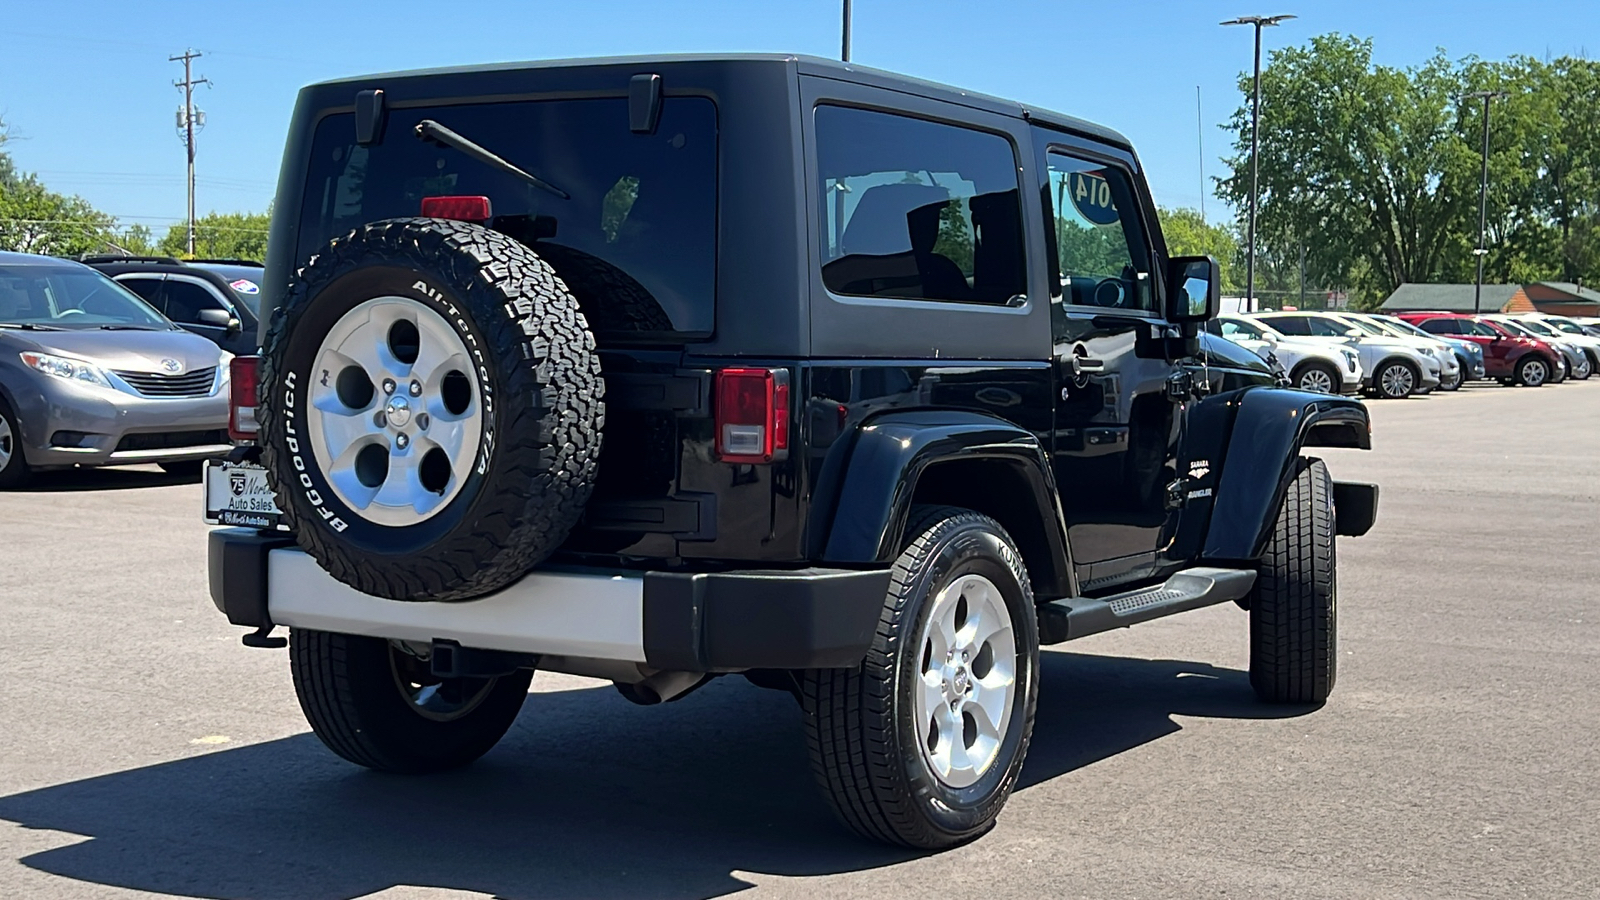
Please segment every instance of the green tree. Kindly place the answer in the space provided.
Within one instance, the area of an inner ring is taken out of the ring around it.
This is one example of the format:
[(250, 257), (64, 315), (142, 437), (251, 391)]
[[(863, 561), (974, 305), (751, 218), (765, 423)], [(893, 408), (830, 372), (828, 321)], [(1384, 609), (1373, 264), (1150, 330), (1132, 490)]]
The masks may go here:
[[(195, 256), (202, 258), (236, 258), (260, 261), (265, 258), (270, 212), (264, 213), (209, 213), (196, 220)], [(182, 257), (187, 255), (187, 223), (179, 223), (170, 227), (157, 246), (159, 252), (166, 255)]]
[(1189, 208), (1159, 209), (1161, 229), (1170, 254), (1176, 256), (1209, 255), (1217, 260), (1222, 276), (1222, 290), (1226, 293), (1238, 292), (1242, 286), (1237, 276), (1242, 260), (1239, 240), (1232, 230), (1223, 224), (1216, 224), (1206, 221), (1197, 210)]
[(82, 198), (51, 192), (33, 174), (18, 173), (8, 156), (0, 152), (0, 250), (60, 256), (70, 256), (105, 249), (105, 238), (116, 224), (113, 218), (95, 209)]

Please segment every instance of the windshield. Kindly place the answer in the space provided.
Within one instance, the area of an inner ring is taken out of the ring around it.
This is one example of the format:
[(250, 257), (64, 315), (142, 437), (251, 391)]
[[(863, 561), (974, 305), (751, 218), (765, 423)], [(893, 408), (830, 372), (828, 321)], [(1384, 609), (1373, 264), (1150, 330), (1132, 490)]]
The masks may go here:
[[(296, 254), (304, 261), (331, 239), (367, 222), (419, 215), (423, 197), (478, 196), (489, 197), (494, 227), (530, 244), (571, 289), (595, 332), (624, 337), (710, 335), (715, 321), (717, 112), (712, 100), (701, 97), (669, 97), (663, 100), (658, 127), (651, 133), (632, 133), (627, 98), (599, 98), (503, 102), (452, 103), (392, 110), (384, 141), (359, 146), (352, 114), (327, 115), (316, 128)], [(413, 128), (429, 119), (571, 195), (562, 198), (459, 149), (418, 141)]]
[(1537, 320), (1522, 320), (1517, 323), (1527, 330), (1531, 331), (1542, 336), (1559, 337), (1559, 334), (1545, 322)]
[(1524, 327), (1519, 323), (1508, 320), (1494, 320), (1495, 324), (1500, 326), (1512, 334), (1537, 339), (1541, 336)]
[(59, 329), (129, 328), (171, 331), (174, 325), (143, 300), (100, 272), (79, 265), (39, 265), (0, 265), (0, 325), (25, 326)]
[(1587, 335), (1588, 333), (1580, 326), (1573, 322), (1565, 320), (1560, 320), (1548, 319), (1544, 322), (1562, 332), (1578, 335)]
[(1339, 323), (1351, 325), (1370, 335), (1383, 337), (1392, 336), (1382, 328), (1363, 317), (1350, 317), (1348, 318), (1336, 318)]
[(1439, 341), (1439, 337), (1424, 330), (1411, 323), (1397, 319), (1382, 319), (1378, 321), (1392, 331), (1410, 336), (1420, 336)]

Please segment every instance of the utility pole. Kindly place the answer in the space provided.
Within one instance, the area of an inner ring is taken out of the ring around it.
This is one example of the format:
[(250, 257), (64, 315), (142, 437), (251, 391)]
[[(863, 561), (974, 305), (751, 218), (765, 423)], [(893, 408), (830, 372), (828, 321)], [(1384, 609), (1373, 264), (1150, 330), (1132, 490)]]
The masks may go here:
[(200, 84), (210, 84), (209, 80), (204, 78), (196, 79), (192, 77), (192, 61), (203, 54), (187, 49), (181, 56), (168, 57), (171, 62), (183, 61), (185, 73), (184, 80), (173, 84), (184, 92), (184, 105), (179, 114), (179, 125), (187, 156), (187, 256), (195, 256), (196, 225), (195, 204), (195, 137), (198, 122), (193, 102), (193, 89)]
[(1198, 84), (1196, 88), (1197, 108), (1197, 139), (1200, 168), (1200, 184), (1201, 188), (1200, 201), (1200, 210), (1203, 222), (1206, 222), (1205, 207), (1206, 184), (1205, 179), (1205, 162), (1203, 144), (1203, 119), (1201, 103), (1201, 88)]
[(1508, 96), (1506, 91), (1479, 91), (1466, 94), (1467, 99), (1483, 99), (1482, 158), (1480, 189), (1480, 225), (1477, 246), (1473, 251), (1476, 258), (1476, 266), (1474, 308), (1474, 315), (1481, 313), (1481, 291), (1483, 280), (1484, 262), (1487, 251), (1485, 246), (1486, 220), (1486, 207), (1488, 180), (1488, 164), (1490, 133), (1490, 103), (1493, 98)]
[(1256, 223), (1259, 188), (1259, 126), (1261, 82), (1261, 44), (1263, 28), (1277, 25), (1296, 16), (1285, 14), (1272, 16), (1243, 16), (1219, 24), (1226, 26), (1237, 25), (1254, 25), (1255, 46), (1254, 57), (1254, 83), (1252, 95), (1251, 136), (1251, 188), (1249, 202), (1247, 246), (1247, 284), (1246, 311), (1255, 311), (1254, 274), (1256, 252), (1255, 241)]
[(851, 31), (852, 19), (851, 0), (843, 0), (842, 20), (842, 49), (841, 58), (843, 62), (849, 62), (851, 55)]

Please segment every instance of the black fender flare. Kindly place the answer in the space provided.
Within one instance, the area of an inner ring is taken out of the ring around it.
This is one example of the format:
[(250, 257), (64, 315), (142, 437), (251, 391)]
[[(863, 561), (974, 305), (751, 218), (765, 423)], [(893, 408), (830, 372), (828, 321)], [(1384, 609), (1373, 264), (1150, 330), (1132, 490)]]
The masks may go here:
[(1263, 386), (1242, 391), (1235, 401), (1236, 407), (1202, 555), (1207, 562), (1238, 564), (1259, 559), (1265, 547), (1302, 448), (1320, 446), (1370, 449), (1370, 419), (1367, 409), (1358, 399)]
[(1036, 517), (1042, 537), (1023, 549), (1036, 595), (1042, 597), (1069, 596), (1075, 586), (1064, 519), (1047, 452), (1035, 434), (1003, 419), (972, 412), (928, 410), (885, 413), (870, 420), (857, 430), (847, 460), (837, 477), (837, 499), (822, 555), (824, 563), (838, 565), (888, 563), (896, 559), (919, 479), (930, 467), (947, 462), (982, 460), (1013, 469), (1027, 485), (1032, 508), (1025, 512)]

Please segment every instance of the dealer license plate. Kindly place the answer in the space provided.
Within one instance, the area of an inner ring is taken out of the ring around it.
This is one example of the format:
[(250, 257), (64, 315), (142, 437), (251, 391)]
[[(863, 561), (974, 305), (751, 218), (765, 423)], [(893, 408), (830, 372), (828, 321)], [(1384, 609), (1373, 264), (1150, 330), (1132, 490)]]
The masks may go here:
[(238, 463), (212, 460), (207, 462), (205, 469), (205, 520), (210, 524), (286, 529), (280, 522), (281, 514), (267, 479), (267, 469), (252, 463)]

